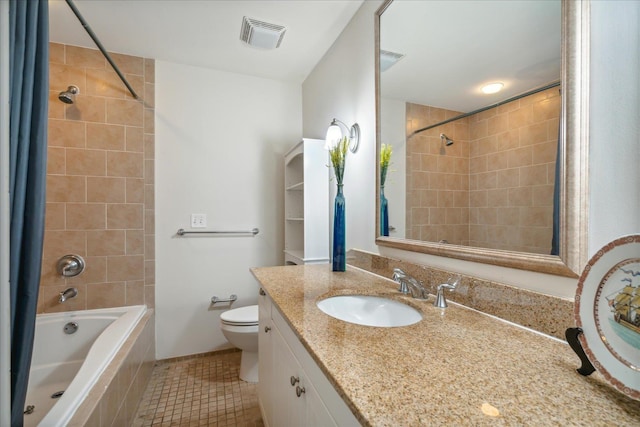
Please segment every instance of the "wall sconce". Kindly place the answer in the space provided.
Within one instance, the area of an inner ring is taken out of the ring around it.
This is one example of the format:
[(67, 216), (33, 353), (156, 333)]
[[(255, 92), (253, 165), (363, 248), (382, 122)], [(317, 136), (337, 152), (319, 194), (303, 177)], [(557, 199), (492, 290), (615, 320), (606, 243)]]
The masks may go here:
[(342, 125), (349, 135), (349, 150), (354, 154), (357, 150), (359, 145), (360, 133), (360, 126), (355, 122), (350, 128), (343, 122), (335, 118), (334, 117), (327, 131), (325, 141), (326, 142), (325, 147), (329, 149), (336, 146), (338, 142), (344, 135), (340, 125)]

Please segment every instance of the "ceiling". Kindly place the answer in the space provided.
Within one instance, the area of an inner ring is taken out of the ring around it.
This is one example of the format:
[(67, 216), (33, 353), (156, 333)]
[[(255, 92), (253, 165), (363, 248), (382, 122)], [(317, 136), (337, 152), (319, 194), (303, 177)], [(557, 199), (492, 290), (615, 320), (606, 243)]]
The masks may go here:
[[(333, 43), (362, 4), (362, 0), (309, 0), (261, 1), (189, 0), (73, 0), (75, 5), (107, 51), (208, 68), (284, 81), (302, 83)], [(50, 0), (50, 41), (59, 43), (92, 48), (97, 48), (64, 0)], [(286, 32), (280, 48), (267, 50), (249, 46), (239, 40), (242, 16), (286, 27)]]
[[(381, 49), (406, 55), (392, 67), (381, 73), (381, 94), (385, 97), (462, 112), (469, 112), (559, 80), (561, 76), (561, 0), (489, 0), (423, 1), (395, 0), (381, 16), (380, 45)], [(480, 90), (482, 85), (495, 81), (504, 82), (504, 90), (494, 95), (485, 95)]]

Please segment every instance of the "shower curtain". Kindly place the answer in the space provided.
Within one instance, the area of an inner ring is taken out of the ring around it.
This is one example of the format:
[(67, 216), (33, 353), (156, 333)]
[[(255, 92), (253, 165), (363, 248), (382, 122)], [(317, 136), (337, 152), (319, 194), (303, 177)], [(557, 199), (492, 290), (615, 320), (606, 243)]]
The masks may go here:
[(23, 426), (23, 414), (32, 353), (40, 275), (44, 232), (47, 142), (48, 82), (48, 0), (10, 0), (9, 10), (10, 28), (10, 177), (10, 284), (11, 308), (11, 427)]
[[(557, 152), (555, 166), (554, 192), (553, 195), (553, 230), (550, 255), (560, 255), (560, 204), (561, 166), (563, 159), (562, 155), (561, 132), (562, 127), (560, 125), (558, 132)], [(562, 119), (561, 117), (560, 123), (562, 123)]]

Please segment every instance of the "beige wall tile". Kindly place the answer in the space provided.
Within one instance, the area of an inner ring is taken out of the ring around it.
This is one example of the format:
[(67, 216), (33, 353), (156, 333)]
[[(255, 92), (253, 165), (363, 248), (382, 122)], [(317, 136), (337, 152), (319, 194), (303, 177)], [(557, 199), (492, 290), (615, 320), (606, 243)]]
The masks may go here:
[(148, 134), (152, 134), (155, 133), (155, 114), (153, 109), (145, 108), (144, 111), (143, 115), (144, 123), (144, 132)]
[(144, 304), (144, 283), (143, 279), (138, 281), (130, 281), (126, 282), (126, 296), (125, 294), (126, 301), (126, 305), (139, 305)]
[(65, 104), (58, 100), (59, 91), (50, 90), (48, 100), (48, 119), (64, 119), (65, 111)]
[(144, 61), (144, 71), (145, 81), (148, 83), (155, 83), (155, 59), (145, 58)]
[(117, 203), (125, 203), (125, 186), (126, 178), (87, 177), (87, 202), (94, 202)]
[(143, 152), (144, 148), (144, 136), (142, 127), (128, 126), (126, 128), (126, 151), (137, 152)]
[(85, 259), (85, 271), (80, 275), (67, 279), (67, 283), (74, 286), (82, 284), (100, 283), (106, 281), (106, 262), (107, 258), (103, 256), (87, 256)]
[(497, 188), (509, 188), (516, 187), (520, 186), (519, 179), (520, 176), (518, 168), (514, 168), (510, 169), (505, 169), (497, 171)]
[(508, 113), (509, 121), (509, 129), (516, 129), (525, 126), (531, 125), (533, 122), (533, 109), (529, 104), (528, 106), (524, 106), (516, 110), (512, 111)]
[(533, 147), (532, 160), (533, 164), (551, 163), (555, 164), (556, 159), (557, 155), (557, 140), (551, 140), (553, 141), (538, 144)]
[(552, 225), (548, 218), (552, 218), (553, 210), (551, 206), (537, 207), (533, 206), (526, 209), (521, 209), (520, 214), (520, 220), (519, 224), (525, 226), (547, 226)]
[(134, 255), (145, 254), (144, 230), (126, 230), (126, 255)]
[(96, 49), (90, 49), (76, 46), (66, 45), (66, 64), (77, 67), (92, 68), (106, 68), (107, 65), (106, 60), (100, 51)]
[(79, 148), (85, 148), (85, 123), (75, 122), (53, 119), (48, 121), (48, 146), (53, 146)]
[(155, 235), (151, 234), (147, 234), (144, 238), (145, 240), (145, 247), (144, 251), (145, 257), (146, 260), (155, 259)]
[(65, 158), (66, 156), (64, 148), (53, 147), (49, 146), (47, 152), (47, 174), (51, 174), (64, 175), (66, 168), (66, 163)]
[(72, 175), (95, 176), (104, 176), (106, 173), (106, 152), (102, 150), (74, 149), (69, 148), (66, 151), (66, 175)]
[(154, 185), (145, 185), (145, 206), (147, 206), (153, 208), (155, 205), (155, 200)]
[(66, 106), (65, 115), (66, 119), (71, 120), (79, 121), (104, 123), (106, 120), (106, 103), (104, 97), (94, 96), (83, 94), (82, 93), (76, 97), (74, 104)]
[(136, 99), (144, 103), (145, 99), (144, 97), (145, 85), (143, 76), (129, 74), (125, 74), (125, 76), (130, 85), (137, 96), (137, 98), (134, 97), (125, 85), (123, 83), (122, 85), (124, 96), (127, 99), (133, 100)]
[(144, 58), (116, 53), (111, 54), (111, 55), (114, 62), (116, 63), (123, 74), (132, 74), (140, 76), (144, 76), (145, 70), (145, 62)]
[(87, 286), (87, 309), (93, 309), (124, 306), (126, 301), (125, 294), (125, 283), (95, 283)]
[(41, 287), (38, 299), (38, 312), (43, 313), (43, 312), (50, 313), (79, 310), (86, 310), (86, 286), (75, 286), (78, 290), (78, 295), (74, 298), (68, 300), (63, 303), (59, 302), (60, 293), (70, 286), (66, 284), (59, 285)]
[[(145, 287), (152, 284), (155, 284), (155, 261), (153, 260), (146, 260), (144, 264), (145, 268)], [(147, 295), (145, 295), (146, 299)]]
[(47, 178), (47, 202), (82, 202), (86, 201), (86, 178), (82, 176), (67, 176), (49, 175)]
[(96, 96), (120, 98), (124, 98), (124, 92), (126, 89), (122, 82), (113, 69), (108, 68), (106, 69), (87, 69), (86, 74), (86, 94)]
[(126, 178), (126, 203), (144, 203), (145, 193), (144, 184), (145, 180), (137, 178)]
[(532, 192), (531, 188), (527, 187), (521, 187), (519, 188), (511, 188), (508, 190), (509, 206), (532, 206)]
[(107, 176), (136, 177), (143, 178), (143, 155), (140, 153), (118, 152), (107, 152)]
[(154, 108), (155, 106), (155, 85), (152, 83), (145, 83), (144, 90), (144, 95), (145, 107), (150, 108)]
[(69, 230), (91, 230), (104, 229), (106, 225), (106, 214), (105, 209), (106, 205), (102, 203), (67, 203), (66, 210), (66, 228)]
[(543, 121), (548, 120), (555, 119), (560, 117), (561, 103), (561, 96), (555, 96), (533, 104), (533, 121)]
[[(78, 87), (80, 91), (80, 97), (82, 94), (86, 86), (86, 74), (84, 69), (72, 66), (55, 63), (49, 63), (49, 88), (50, 90), (58, 93), (66, 90), (69, 86), (74, 85)], [(67, 52), (69, 47), (67, 46)]]
[(86, 232), (82, 231), (68, 231), (46, 230), (44, 236), (43, 258), (58, 259), (66, 254), (74, 253), (82, 256), (86, 256)]
[(543, 164), (544, 165), (536, 165), (523, 167), (519, 169), (520, 173), (520, 186), (533, 186), (537, 185), (546, 184), (547, 176), (547, 166)]
[(107, 206), (107, 229), (143, 229), (143, 204), (111, 204)]
[(487, 190), (487, 206), (498, 207), (504, 207), (508, 206), (508, 194), (502, 187), (497, 189), (493, 189)]
[(52, 63), (64, 64), (65, 60), (65, 45), (57, 43), (53, 43), (49, 42), (49, 62)]
[(532, 148), (529, 146), (521, 148), (512, 150), (507, 152), (508, 156), (508, 164), (510, 168), (518, 167), (527, 166), (532, 164), (533, 152)]
[(87, 123), (87, 140), (86, 144), (87, 148), (101, 149), (106, 150), (114, 150), (123, 151), (125, 148), (125, 130), (124, 126), (98, 123)]
[(154, 135), (148, 134), (144, 134), (144, 156), (145, 160), (153, 160), (155, 157), (155, 139)]
[(144, 259), (144, 255), (133, 255), (131, 256), (112, 256), (107, 258), (107, 278), (110, 282), (115, 281), (132, 280), (145, 279)]
[(45, 230), (61, 230), (65, 229), (65, 203), (46, 203), (45, 226)]
[(107, 123), (135, 126), (143, 126), (143, 106), (139, 101), (129, 100), (107, 99), (106, 106), (107, 104)]
[(87, 231), (87, 254), (90, 256), (102, 256), (125, 255), (125, 241), (126, 243), (125, 237), (126, 235), (124, 230), (102, 230), (98, 231)]
[(533, 206), (553, 206), (553, 201), (554, 187), (551, 183), (550, 185), (538, 186), (532, 187)]
[(519, 137), (520, 145), (523, 146), (542, 143), (548, 141), (549, 138), (548, 133), (548, 127), (546, 122), (538, 122), (531, 125), (519, 128)]
[(144, 216), (144, 229), (146, 234), (155, 234), (155, 210), (151, 209), (145, 209)]

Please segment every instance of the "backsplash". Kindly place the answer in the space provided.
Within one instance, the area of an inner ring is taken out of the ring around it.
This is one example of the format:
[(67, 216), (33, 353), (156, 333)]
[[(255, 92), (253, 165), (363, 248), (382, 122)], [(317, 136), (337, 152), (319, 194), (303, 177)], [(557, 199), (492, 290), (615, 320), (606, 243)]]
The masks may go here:
[[(532, 329), (563, 340), (566, 328), (575, 326), (574, 315), (574, 303), (571, 301), (506, 285), (499, 283), (462, 275), (462, 279), (455, 291), (446, 293), (447, 299), (477, 310)], [(430, 293), (435, 295), (435, 285), (446, 282), (454, 273), (352, 249), (348, 253), (347, 262), (351, 265), (391, 279), (394, 268), (400, 268), (407, 273), (432, 286)]]

